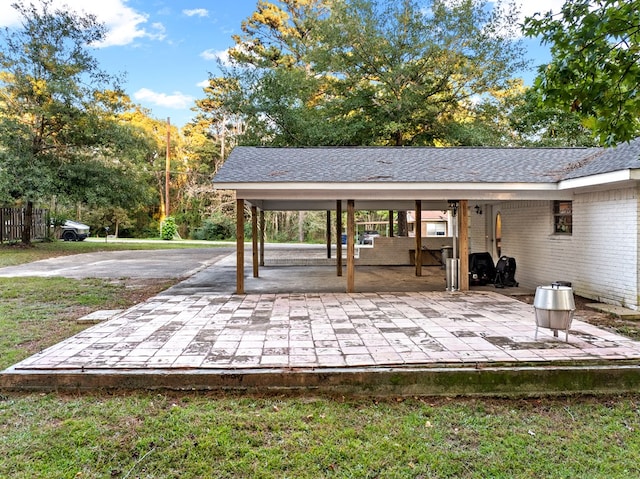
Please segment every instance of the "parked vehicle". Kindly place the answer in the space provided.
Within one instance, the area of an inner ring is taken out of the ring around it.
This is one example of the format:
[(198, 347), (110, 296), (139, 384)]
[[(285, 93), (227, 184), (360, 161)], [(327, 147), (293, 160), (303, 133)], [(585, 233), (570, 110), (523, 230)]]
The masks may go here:
[(67, 220), (62, 227), (61, 238), (65, 241), (82, 241), (88, 237), (89, 233), (90, 227), (84, 224), (75, 221)]

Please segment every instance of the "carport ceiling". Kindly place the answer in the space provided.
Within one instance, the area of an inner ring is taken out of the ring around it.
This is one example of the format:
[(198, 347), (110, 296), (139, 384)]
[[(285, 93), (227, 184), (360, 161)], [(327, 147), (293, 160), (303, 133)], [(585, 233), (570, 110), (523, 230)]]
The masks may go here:
[(462, 199), (487, 202), (511, 200), (570, 199), (574, 190), (563, 183), (566, 178), (576, 178), (576, 171), (598, 161), (604, 150), (600, 148), (451, 148), (331, 147), (295, 148), (236, 147), (214, 178), (216, 188), (235, 190), (236, 196), (264, 210), (335, 210), (336, 200), (355, 200), (356, 210), (407, 210), (415, 208), (415, 200), (422, 200), (422, 208), (426, 210), (445, 210), (449, 200)]

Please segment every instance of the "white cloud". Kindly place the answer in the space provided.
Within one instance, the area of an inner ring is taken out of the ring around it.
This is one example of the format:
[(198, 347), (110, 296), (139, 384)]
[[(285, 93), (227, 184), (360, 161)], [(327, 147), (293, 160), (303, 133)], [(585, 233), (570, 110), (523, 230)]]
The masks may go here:
[(209, 16), (209, 11), (203, 8), (199, 8), (197, 9), (186, 9), (182, 11), (182, 13), (190, 17), (192, 16), (207, 17)]
[(551, 10), (555, 13), (559, 13), (564, 3), (564, 0), (538, 0), (534, 1), (528, 0), (516, 0), (516, 4), (520, 5), (521, 19), (523, 21), (525, 17), (533, 16), (536, 13), (544, 14)]
[(213, 50), (214, 49), (209, 49), (200, 53), (200, 57), (206, 60), (216, 60), (218, 57), (219, 51)]
[(212, 49), (208, 49), (200, 53), (200, 57), (208, 61), (216, 60), (220, 61), (224, 65), (228, 66), (231, 64), (229, 56), (229, 50), (217, 51)]
[(166, 29), (162, 23), (158, 22), (154, 22), (151, 26), (153, 30), (152, 32), (147, 32), (145, 36), (153, 40), (158, 40), (160, 41), (165, 39), (167, 35), (166, 34)]
[[(148, 31), (143, 25), (148, 22), (149, 16), (130, 7), (122, 0), (102, 0), (89, 2), (85, 0), (52, 0), (52, 8), (70, 9), (77, 12), (94, 14), (98, 20), (106, 25), (108, 31), (105, 40), (97, 46), (101, 47), (127, 45), (141, 38), (149, 38), (153, 40), (163, 40), (166, 36), (163, 25), (154, 23)], [(17, 26), (20, 21), (20, 17), (14, 9), (10, 6), (11, 2), (7, 1), (0, 1), (0, 26)]]
[(134, 97), (136, 100), (143, 101), (162, 107), (176, 109), (184, 109), (188, 108), (192, 105), (194, 98), (188, 95), (186, 95), (180, 92), (175, 92), (171, 94), (158, 93), (146, 88), (142, 88), (134, 93)]
[[(525, 18), (534, 16), (537, 13), (543, 15), (550, 11), (554, 13), (560, 12), (565, 0), (514, 0), (513, 2), (518, 10), (519, 14), (515, 21), (503, 25), (497, 29), (496, 34), (506, 37), (522, 37), (523, 33), (520, 28), (524, 24)], [(502, 5), (506, 11), (510, 10), (507, 3), (504, 1)], [(490, 5), (497, 3), (497, 0), (490, 0)], [(455, 2), (458, 0), (444, 0)]]
[(196, 86), (201, 87), (199, 88), (204, 88), (209, 86), (209, 79), (207, 79), (197, 83)]
[(0, 26), (4, 27), (11, 26), (15, 26), (19, 25), (20, 20), (20, 16), (15, 9), (11, 8), (11, 2), (0, 2)]

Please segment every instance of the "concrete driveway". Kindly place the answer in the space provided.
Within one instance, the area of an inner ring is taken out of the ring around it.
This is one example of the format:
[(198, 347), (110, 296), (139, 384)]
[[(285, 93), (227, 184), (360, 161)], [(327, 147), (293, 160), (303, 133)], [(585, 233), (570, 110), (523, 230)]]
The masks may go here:
[(220, 248), (199, 248), (156, 250), (143, 250), (96, 252), (53, 258), (15, 266), (0, 268), (0, 277), (24, 277), (29, 276), (46, 277), (59, 276), (78, 279), (89, 278), (133, 278), (144, 279), (167, 278), (186, 278), (214, 263), (234, 252), (233, 248), (224, 247)]

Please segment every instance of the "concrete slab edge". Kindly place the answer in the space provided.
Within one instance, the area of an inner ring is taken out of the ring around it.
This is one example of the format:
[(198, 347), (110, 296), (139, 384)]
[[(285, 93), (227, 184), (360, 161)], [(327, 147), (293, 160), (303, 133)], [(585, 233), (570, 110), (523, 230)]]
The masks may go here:
[(95, 311), (89, 314), (76, 319), (76, 322), (82, 324), (95, 324), (109, 320), (114, 318), (125, 311), (124, 309), (117, 309), (113, 310), (103, 310)]
[(638, 311), (618, 306), (601, 303), (589, 303), (584, 306), (586, 307), (602, 313), (608, 314), (621, 319), (632, 320), (640, 320), (640, 311)]
[(201, 370), (136, 370), (82, 371), (78, 370), (58, 371), (23, 371), (5, 370), (0, 376), (0, 390), (29, 392), (120, 390), (124, 391), (139, 390), (230, 391), (250, 393), (281, 392), (336, 394), (354, 396), (488, 396), (521, 397), (575, 394), (602, 394), (640, 392), (640, 364), (623, 365), (519, 367), (447, 368), (373, 368), (294, 370), (229, 370), (221, 371)]

